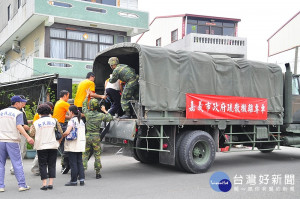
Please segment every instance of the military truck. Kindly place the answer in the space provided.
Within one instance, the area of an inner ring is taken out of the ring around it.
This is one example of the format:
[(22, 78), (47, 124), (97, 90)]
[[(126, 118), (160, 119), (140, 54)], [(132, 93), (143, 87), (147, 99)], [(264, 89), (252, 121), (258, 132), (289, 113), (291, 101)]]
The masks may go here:
[(121, 64), (125, 64), (133, 68), (139, 76), (139, 99), (130, 101), (136, 118), (124, 120), (116, 119), (110, 123), (109, 131), (103, 139), (104, 143), (123, 146), (124, 152), (129, 152), (138, 161), (151, 164), (158, 163), (175, 166), (180, 169), (192, 173), (199, 173), (207, 171), (213, 164), (216, 152), (221, 148), (228, 146), (230, 151), (234, 146), (242, 144), (251, 150), (257, 149), (263, 153), (269, 153), (276, 149), (280, 149), (280, 145), (299, 147), (300, 141), (300, 118), (299, 76), (293, 76), (288, 65), (285, 75), (279, 66), (274, 64), (251, 61), (243, 59), (233, 59), (226, 56), (218, 55), (214, 56), (203, 53), (184, 51), (174, 51), (166, 48), (145, 46), (132, 43), (121, 43), (108, 48), (97, 55), (93, 64), (93, 71), (96, 76), (96, 93), (104, 93), (104, 82), (113, 71), (108, 64), (108, 59), (113, 56), (118, 57)]

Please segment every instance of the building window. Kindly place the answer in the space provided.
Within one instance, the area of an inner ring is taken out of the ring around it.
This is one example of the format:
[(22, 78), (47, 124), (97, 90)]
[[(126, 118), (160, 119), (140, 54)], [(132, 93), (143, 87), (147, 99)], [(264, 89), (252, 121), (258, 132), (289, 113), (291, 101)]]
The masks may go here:
[(130, 18), (134, 18), (135, 19), (139, 18), (139, 16), (133, 13), (122, 12), (118, 12), (118, 15), (122, 17)]
[(230, 28), (224, 27), (223, 30), (223, 35), (228, 36), (234, 36), (234, 28)]
[(197, 33), (197, 25), (193, 24), (187, 24), (187, 32), (190, 33)]
[(50, 57), (53, 58), (63, 59), (86, 60), (94, 60), (98, 52), (101, 51), (114, 44), (114, 37), (113, 35), (93, 33), (86, 32), (80, 31), (68, 30), (50, 28)]
[(71, 4), (62, 2), (54, 1), (49, 1), (49, 3), (48, 1), (49, 5), (61, 7), (71, 8), (73, 6)]
[(125, 42), (125, 37), (123, 36), (117, 36), (117, 43), (121, 43)]
[(161, 38), (160, 38), (156, 40), (156, 46), (161, 46)]
[(7, 14), (8, 18), (8, 22), (10, 19), (10, 15), (11, 5), (9, 5), (7, 9), (8, 16)]
[(230, 36), (235, 36), (235, 31), (234, 26), (236, 26), (232, 23), (223, 23), (223, 35)]
[(101, 34), (99, 34), (99, 41), (100, 43), (109, 44), (113, 44), (113, 35)]
[(187, 21), (187, 34), (194, 33), (207, 34), (218, 35), (231, 36), (235, 36), (235, 23), (233, 22), (224, 21), (220, 20), (213, 20), (215, 19), (210, 20), (198, 18), (188, 18)]
[(39, 57), (39, 39), (35, 39), (37, 40), (34, 40), (34, 57)]
[(210, 32), (210, 28), (207, 26), (198, 26), (197, 31), (197, 33), (204, 34), (209, 34)]
[(223, 35), (222, 31), (222, 27), (218, 27), (214, 26), (216, 27), (211, 27), (211, 34), (214, 35)]
[(102, 4), (104, 4), (109, 5), (116, 6), (116, 0), (102, 0)]
[(84, 1), (96, 3), (108, 5), (116, 6), (116, 0), (82, 0)]
[(107, 48), (111, 46), (112, 44), (113, 46), (113, 35), (99, 34), (99, 43), (100, 43), (99, 47), (99, 51), (102, 51)]
[(171, 42), (174, 42), (178, 40), (178, 29), (177, 29), (171, 32)]
[(68, 68), (72, 67), (72, 65), (64, 63), (55, 62), (52, 62), (48, 63), (48, 66), (53, 67), (63, 67)]
[(85, 43), (84, 46), (84, 60), (93, 60), (96, 56), (96, 55), (98, 52), (98, 45), (96, 44)]
[(86, 65), (86, 67), (85, 65), (86, 69), (91, 70), (93, 69), (93, 65)]
[(104, 14), (107, 12), (105, 9), (96, 8), (90, 7), (86, 7), (86, 10), (89, 11), (96, 12)]
[(51, 39), (50, 42), (50, 56), (51, 58), (66, 59), (66, 41), (64, 40), (55, 39)]

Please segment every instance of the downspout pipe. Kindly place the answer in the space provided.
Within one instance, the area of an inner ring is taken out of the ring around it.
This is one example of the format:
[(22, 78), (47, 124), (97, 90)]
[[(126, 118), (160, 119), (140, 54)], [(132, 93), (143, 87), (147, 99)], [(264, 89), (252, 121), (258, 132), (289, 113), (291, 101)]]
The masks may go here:
[(286, 69), (284, 83), (284, 123), (286, 124), (290, 124), (293, 122), (292, 119), (292, 74), (290, 66), (290, 64), (288, 63), (285, 64)]

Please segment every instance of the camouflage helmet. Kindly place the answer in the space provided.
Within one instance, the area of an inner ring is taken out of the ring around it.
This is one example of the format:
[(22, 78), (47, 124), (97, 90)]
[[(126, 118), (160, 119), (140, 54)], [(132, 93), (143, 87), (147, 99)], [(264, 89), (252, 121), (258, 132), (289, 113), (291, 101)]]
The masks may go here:
[(67, 103), (71, 104), (69, 105), (74, 105), (74, 99), (68, 99)]
[(119, 61), (117, 57), (111, 57), (110, 59), (109, 57), (108, 63), (110, 66), (119, 64)]
[(95, 98), (94, 98), (90, 100), (89, 103), (89, 109), (92, 110), (97, 110), (98, 106), (99, 108), (98, 100)]

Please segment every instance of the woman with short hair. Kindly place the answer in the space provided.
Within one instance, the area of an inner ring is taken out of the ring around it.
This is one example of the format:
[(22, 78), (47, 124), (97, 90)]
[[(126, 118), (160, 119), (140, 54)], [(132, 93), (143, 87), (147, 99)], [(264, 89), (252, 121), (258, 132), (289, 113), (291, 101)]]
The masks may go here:
[[(37, 112), (40, 116), (40, 119), (36, 120), (33, 124), (33, 126), (30, 131), (30, 135), (35, 137), (34, 149), (38, 150), (37, 151), (38, 159), (42, 184), (41, 190), (53, 189), (53, 180), (56, 176), (56, 170), (57, 150), (59, 146), (59, 141), (56, 140), (55, 131), (55, 126), (62, 135), (63, 131), (58, 121), (50, 116), (51, 110), (50, 106), (46, 104), (42, 104), (38, 106)], [(47, 186), (47, 184), (48, 174), (49, 176), (49, 182)], [(48, 168), (48, 173), (47, 171)]]

